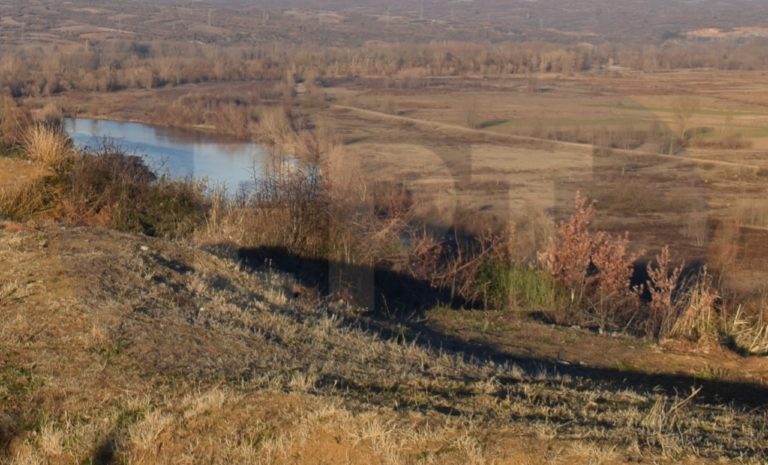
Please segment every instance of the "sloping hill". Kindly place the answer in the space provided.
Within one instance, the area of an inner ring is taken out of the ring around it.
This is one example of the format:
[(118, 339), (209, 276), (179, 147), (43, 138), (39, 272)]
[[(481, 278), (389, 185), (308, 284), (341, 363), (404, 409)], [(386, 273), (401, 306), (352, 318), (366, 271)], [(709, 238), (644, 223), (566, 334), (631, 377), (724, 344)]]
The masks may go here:
[(0, 462), (19, 464), (40, 463), (129, 463), (133, 464), (212, 463), (354, 463), (624, 463), (646, 456), (662, 461), (699, 463), (723, 457), (757, 462), (765, 457), (768, 435), (764, 410), (733, 403), (722, 405), (684, 391), (676, 395), (643, 386), (554, 373), (543, 365), (537, 369), (466, 357), (460, 350), (442, 351), (396, 335), (388, 338), (364, 328), (363, 315), (342, 305), (294, 297), (294, 284), (286, 275), (245, 273), (236, 263), (189, 246), (102, 230), (54, 227), (38, 230), (6, 223), (0, 231), (0, 407)]

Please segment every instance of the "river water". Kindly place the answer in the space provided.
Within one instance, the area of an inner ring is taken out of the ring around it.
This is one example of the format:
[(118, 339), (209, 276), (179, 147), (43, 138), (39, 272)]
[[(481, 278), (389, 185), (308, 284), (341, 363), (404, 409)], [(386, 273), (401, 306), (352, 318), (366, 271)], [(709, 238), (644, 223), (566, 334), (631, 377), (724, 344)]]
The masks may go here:
[(241, 141), (193, 131), (155, 126), (139, 123), (79, 118), (65, 119), (65, 130), (77, 146), (86, 149), (96, 149), (106, 143), (116, 144), (125, 154), (141, 156), (145, 162), (156, 174), (176, 178), (206, 180), (210, 186), (224, 187), (232, 194), (239, 189), (253, 183), (254, 176), (258, 177), (263, 171), (268, 151), (259, 144)]

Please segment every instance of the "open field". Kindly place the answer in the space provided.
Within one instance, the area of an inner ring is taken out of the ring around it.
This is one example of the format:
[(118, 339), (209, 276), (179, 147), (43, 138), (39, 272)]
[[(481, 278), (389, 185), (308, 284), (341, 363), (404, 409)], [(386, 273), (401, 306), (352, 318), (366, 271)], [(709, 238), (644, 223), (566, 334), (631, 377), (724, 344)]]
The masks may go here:
[[(764, 172), (768, 167), (763, 148), (768, 146), (768, 110), (757, 97), (746, 103), (743, 95), (755, 92), (760, 96), (764, 73), (686, 72), (540, 78), (539, 85), (547, 92), (529, 92), (524, 78), (435, 80), (427, 89), (366, 89), (353, 81), (323, 89), (329, 101), (327, 106), (301, 109), (331, 127), (355, 158), (354, 163), (373, 180), (402, 181), (416, 196), (420, 215), (439, 228), (448, 228), (475, 211), (499, 221), (522, 221), (532, 214), (559, 217), (569, 211), (574, 191), (581, 190), (599, 201), (599, 226), (615, 232), (629, 231), (637, 248), (652, 252), (667, 244), (688, 261), (704, 260), (717, 254), (724, 225), (735, 222), (743, 237), (768, 226), (764, 212), (768, 186)], [(682, 154), (661, 153), (651, 140), (644, 145), (616, 148), (608, 155), (596, 154), (591, 141), (593, 131), (646, 131), (654, 125), (676, 132), (676, 107), (685, 89), (696, 88), (697, 108), (686, 125), (690, 128), (712, 128), (705, 139), (725, 130), (748, 142), (741, 149), (688, 146)], [(258, 83), (189, 85), (178, 88), (61, 97), (61, 105), (84, 115), (161, 123), (163, 106), (185, 94), (211, 94), (250, 91)], [(735, 260), (742, 265), (725, 278), (741, 291), (759, 291), (764, 278), (761, 258), (765, 252), (754, 240), (744, 240)], [(465, 116), (475, 108), (479, 128), (469, 126)]]

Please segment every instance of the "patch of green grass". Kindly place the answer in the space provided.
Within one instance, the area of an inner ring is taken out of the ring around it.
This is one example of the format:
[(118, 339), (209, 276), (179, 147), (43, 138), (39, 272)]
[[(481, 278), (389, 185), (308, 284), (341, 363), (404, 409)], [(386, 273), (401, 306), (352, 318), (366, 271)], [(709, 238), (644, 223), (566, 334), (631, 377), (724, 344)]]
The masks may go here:
[(0, 400), (7, 401), (16, 398), (24, 397), (28, 394), (38, 389), (44, 385), (43, 379), (35, 375), (32, 369), (11, 364), (6, 364), (0, 368)]
[(491, 120), (483, 121), (477, 125), (477, 129), (486, 129), (494, 127), (506, 125), (511, 121), (507, 119), (493, 119)]
[(487, 306), (500, 309), (510, 305), (526, 310), (552, 310), (558, 307), (561, 301), (562, 291), (550, 276), (543, 272), (528, 266), (497, 260), (488, 260), (481, 267), (477, 277), (478, 285), (485, 290)]
[[(649, 106), (645, 106), (634, 104), (620, 104), (590, 104), (589, 107), (598, 108), (616, 109), (620, 110), (637, 111), (661, 113), (671, 113), (675, 111), (674, 108)], [(741, 116), (762, 115), (765, 113), (751, 111), (739, 110), (727, 110), (707, 108), (697, 109), (696, 114), (722, 116)]]
[(23, 159), (25, 158), (23, 150), (20, 146), (15, 146), (17, 147), (7, 148), (0, 151), (0, 157), (18, 159)]
[(635, 366), (628, 361), (622, 359), (615, 363), (615, 369), (620, 372), (635, 372), (640, 371)]
[(139, 421), (143, 420), (147, 413), (145, 409), (141, 408), (130, 408), (124, 410), (120, 412), (116, 422), (116, 429), (125, 429), (129, 426), (139, 422)]

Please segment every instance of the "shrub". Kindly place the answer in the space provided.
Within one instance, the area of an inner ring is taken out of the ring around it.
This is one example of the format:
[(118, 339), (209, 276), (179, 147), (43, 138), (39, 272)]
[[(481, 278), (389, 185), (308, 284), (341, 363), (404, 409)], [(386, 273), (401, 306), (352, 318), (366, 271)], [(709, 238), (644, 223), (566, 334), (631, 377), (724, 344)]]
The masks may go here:
[(768, 324), (762, 317), (762, 312), (759, 319), (751, 319), (744, 314), (740, 306), (733, 319), (728, 326), (726, 330), (727, 335), (733, 346), (739, 350), (748, 354), (759, 355), (764, 355), (768, 354)]
[(594, 209), (581, 194), (577, 192), (575, 200), (575, 211), (568, 221), (561, 222), (557, 229), (556, 236), (538, 257), (545, 271), (571, 291), (571, 301), (576, 304), (580, 303), (586, 291), (588, 274), (594, 243), (593, 238), (588, 228), (590, 222), (594, 215)]
[(503, 308), (512, 303), (513, 294), (511, 276), (512, 272), (512, 268), (509, 262), (505, 260), (495, 259), (490, 259), (482, 261), (475, 278), (475, 286), (483, 290), (483, 300), (486, 308)]
[(77, 158), (72, 167), (59, 181), (63, 184), (61, 201), (59, 207), (59, 215), (70, 222), (111, 227), (118, 230), (135, 232), (153, 236), (174, 237), (184, 237), (190, 235), (204, 220), (206, 205), (202, 187), (191, 182), (157, 179), (140, 158), (123, 154), (112, 147), (105, 147), (97, 154), (84, 154)]
[(591, 257), (591, 263), (593, 268), (591, 279), (593, 284), (591, 305), (593, 309), (597, 325), (602, 329), (610, 327), (622, 327), (632, 323), (639, 304), (637, 293), (631, 289), (631, 283), (634, 270), (634, 264), (639, 255), (629, 251), (629, 242), (628, 235), (620, 236), (614, 236), (604, 233), (597, 233), (594, 237), (593, 249)]
[(59, 128), (63, 126), (64, 120), (64, 113), (61, 107), (53, 103), (47, 103), (40, 111), (38, 117), (41, 122), (46, 125), (50, 127), (54, 127)]
[(594, 209), (579, 192), (575, 199), (575, 210), (571, 217), (558, 226), (556, 235), (539, 257), (543, 270), (571, 294), (565, 306), (552, 308), (549, 312), (552, 319), (560, 323), (597, 325), (600, 329), (625, 327), (633, 321), (637, 307), (637, 293), (630, 288), (636, 254), (630, 252), (628, 236), (613, 236), (603, 232), (590, 232), (589, 225), (595, 213)]
[(17, 106), (16, 102), (11, 98), (3, 95), (0, 99), (0, 150), (7, 150), (16, 148), (21, 145), (28, 127), (32, 124), (32, 120), (31, 116), (27, 110)]
[(676, 296), (683, 267), (683, 263), (672, 269), (671, 264), (670, 247), (665, 246), (657, 256), (654, 263), (648, 263), (647, 268), (648, 279), (646, 286), (651, 298), (649, 305), (646, 332), (655, 336), (661, 337), (670, 333), (679, 312)]
[(125, 155), (115, 148), (105, 146), (97, 153), (77, 153), (73, 151), (67, 157), (67, 162), (59, 164), (56, 172), (4, 193), (0, 197), (0, 214), (18, 221), (26, 220), (45, 211), (55, 219), (70, 224), (106, 227), (149, 235), (173, 238), (189, 236), (204, 221), (207, 204), (202, 185), (192, 182), (157, 179), (140, 158)]
[(204, 194), (204, 189), (202, 185), (194, 182), (162, 180), (152, 186), (148, 193), (146, 206), (141, 218), (142, 233), (153, 236), (172, 237), (178, 238), (191, 236), (194, 232), (204, 221), (208, 202)]

